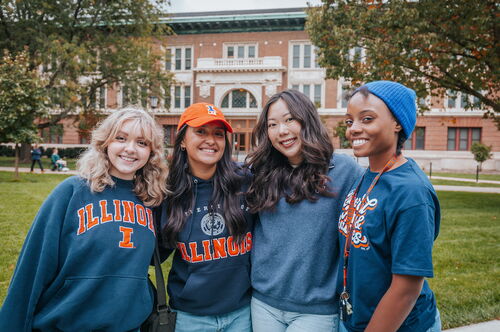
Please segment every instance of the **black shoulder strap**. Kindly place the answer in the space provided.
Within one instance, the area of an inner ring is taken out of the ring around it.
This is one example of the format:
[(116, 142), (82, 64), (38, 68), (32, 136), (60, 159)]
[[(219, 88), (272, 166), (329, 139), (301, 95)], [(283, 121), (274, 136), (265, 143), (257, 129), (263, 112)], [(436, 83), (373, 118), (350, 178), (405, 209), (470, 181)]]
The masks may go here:
[(154, 221), (153, 223), (155, 230), (155, 248), (154, 255), (155, 274), (156, 278), (158, 306), (160, 308), (166, 306), (166, 297), (165, 284), (160, 262), (159, 248), (158, 239), (159, 236), (158, 229)]

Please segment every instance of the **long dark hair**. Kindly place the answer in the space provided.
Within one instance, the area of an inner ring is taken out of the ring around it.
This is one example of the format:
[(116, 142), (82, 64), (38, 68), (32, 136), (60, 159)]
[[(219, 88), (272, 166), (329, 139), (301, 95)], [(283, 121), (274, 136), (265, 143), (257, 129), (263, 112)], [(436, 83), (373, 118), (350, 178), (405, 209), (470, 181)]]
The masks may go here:
[[(163, 234), (163, 238), (168, 247), (175, 247), (178, 234), (183, 228), (194, 206), (195, 200), (193, 189), (193, 181), (190, 173), (187, 152), (181, 149), (181, 143), (183, 142), (188, 126), (184, 125), (179, 131), (176, 138), (173, 150), (173, 155), (167, 180), (167, 188), (172, 192), (166, 196), (166, 205), (168, 220), (166, 227), (162, 230)], [(243, 177), (237, 174), (237, 170), (238, 166), (231, 159), (231, 145), (226, 134), (225, 138), (226, 144), (222, 158), (218, 161), (215, 174), (212, 180), (214, 189), (212, 195), (209, 209), (210, 213), (214, 213), (216, 205), (222, 202), (223, 212), (224, 219), (230, 233), (238, 243), (243, 240), (246, 229), (246, 223), (243, 212), (240, 206), (241, 187), (243, 182)]]
[[(322, 123), (314, 105), (307, 96), (296, 90), (285, 90), (272, 96), (266, 104), (253, 131), (252, 143), (253, 151), (246, 157), (245, 164), (250, 167), (255, 176), (247, 193), (247, 199), (250, 209), (253, 213), (274, 208), (282, 196), (286, 197), (286, 201), (293, 204), (303, 200), (316, 201), (321, 196), (333, 196), (327, 185), (329, 178), (327, 174), (331, 158), (334, 150), (326, 129)], [(285, 102), (291, 115), (301, 124), (302, 155), (303, 159), (302, 163), (295, 168), (290, 165), (287, 158), (274, 148), (268, 137), (268, 128), (267, 119), (270, 106), (280, 99)]]

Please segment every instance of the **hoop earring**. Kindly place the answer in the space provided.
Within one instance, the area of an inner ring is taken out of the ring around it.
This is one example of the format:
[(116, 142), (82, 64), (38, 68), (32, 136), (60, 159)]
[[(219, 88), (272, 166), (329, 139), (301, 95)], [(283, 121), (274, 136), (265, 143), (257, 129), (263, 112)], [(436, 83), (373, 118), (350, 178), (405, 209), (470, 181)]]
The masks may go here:
[(186, 151), (186, 148), (181, 146), (181, 151)]

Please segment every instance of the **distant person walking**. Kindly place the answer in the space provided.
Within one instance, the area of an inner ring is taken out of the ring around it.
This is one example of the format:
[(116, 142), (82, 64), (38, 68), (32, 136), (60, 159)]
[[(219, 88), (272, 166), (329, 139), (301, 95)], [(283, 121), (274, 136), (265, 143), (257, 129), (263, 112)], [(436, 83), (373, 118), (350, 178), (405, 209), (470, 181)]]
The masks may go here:
[(34, 145), (31, 151), (31, 158), (32, 162), (31, 164), (31, 168), (30, 172), (33, 173), (34, 171), (35, 162), (36, 163), (38, 163), (42, 173), (44, 173), (44, 169), (42, 164), (41, 161), (42, 151), (38, 144), (34, 144)]

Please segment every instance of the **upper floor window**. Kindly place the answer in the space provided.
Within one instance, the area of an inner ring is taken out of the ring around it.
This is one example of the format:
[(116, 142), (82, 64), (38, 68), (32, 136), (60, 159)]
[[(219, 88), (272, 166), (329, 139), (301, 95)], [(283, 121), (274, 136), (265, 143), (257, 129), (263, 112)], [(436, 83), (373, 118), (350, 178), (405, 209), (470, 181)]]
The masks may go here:
[(130, 86), (125, 84), (126, 85), (122, 85), (121, 92), (122, 100), (122, 107), (130, 105), (140, 105), (145, 108), (148, 107), (149, 92), (147, 88), (145, 87)]
[(473, 143), (480, 142), (481, 136), (481, 128), (466, 128), (448, 127), (447, 150), (464, 151), (469, 151)]
[(358, 63), (363, 62), (365, 61), (366, 53), (365, 49), (361, 47), (357, 46), (350, 49), (348, 54), (348, 58), (351, 62)]
[(320, 84), (294, 84), (291, 88), (300, 91), (310, 98), (310, 99), (314, 104), (316, 108), (321, 108), (322, 106), (322, 85)]
[(447, 90), (446, 98), (446, 102), (445, 104), (447, 108), (452, 109), (464, 109), (468, 108), (477, 109), (481, 107), (481, 104), (479, 98), (475, 96), (469, 95), (463, 92), (459, 92), (451, 90)]
[(224, 57), (227, 58), (256, 58), (257, 56), (257, 44), (226, 44), (228, 43), (224, 44)]
[(107, 91), (105, 86), (101, 86), (98, 91), (98, 98), (97, 102), (99, 109), (105, 109), (107, 104), (106, 103), (107, 95)]
[(244, 89), (236, 89), (238, 90), (233, 90), (228, 93), (223, 99), (221, 105), (222, 108), (257, 108), (257, 102), (255, 98), (251, 93)]
[[(172, 87), (173, 91), (173, 100), (169, 96), (165, 98), (165, 104), (168, 109), (168, 104), (172, 107), (176, 109), (184, 109), (190, 106), (191, 104), (191, 87), (190, 85), (180, 86), (182, 85), (179, 85)], [(173, 105), (171, 104), (169, 104), (172, 103), (173, 101)]]
[(291, 53), (292, 57), (291, 58), (292, 68), (298, 68), (296, 69), (305, 68), (319, 68), (316, 57), (315, 47), (309, 43), (291, 43)]
[(52, 125), (48, 127), (41, 129), (41, 136), (43, 139), (44, 143), (53, 143), (58, 144), (62, 143), (64, 130), (62, 124), (55, 124), (57, 125)]
[(181, 47), (166, 48), (165, 59), (165, 70), (174, 70), (178, 71), (185, 70), (192, 70), (192, 59), (193, 61), (192, 46), (183, 46)]
[(101, 109), (101, 110), (106, 108), (106, 96), (107, 92), (105, 86), (100, 86), (102, 87), (97, 88), (95, 92), (95, 95), (91, 95), (92, 101), (92, 107), (95, 109)]

